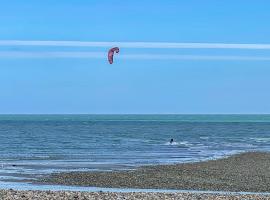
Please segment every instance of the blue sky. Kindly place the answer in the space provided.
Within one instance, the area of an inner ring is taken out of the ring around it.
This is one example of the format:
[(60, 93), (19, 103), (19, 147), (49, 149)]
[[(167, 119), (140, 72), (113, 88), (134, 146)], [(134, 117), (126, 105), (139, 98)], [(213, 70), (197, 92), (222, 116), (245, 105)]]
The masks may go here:
[[(1, 56), (1, 52), (10, 53), (21, 52), (100, 52), (105, 54), (108, 49), (103, 47), (21, 46), (0, 46), (0, 113), (6, 114), (17, 113), (163, 113), (270, 113), (270, 78), (270, 60), (240, 60), (161, 59), (122, 59), (121, 54), (135, 54), (211, 56), (224, 56), (265, 57), (270, 58), (270, 50), (242, 49), (168, 49), (120, 48), (120, 54), (116, 57), (113, 65), (108, 64), (106, 58), (70, 58), (66, 57), (60, 58), (45, 56), (38, 58), (33, 57)], [(185, 43), (219, 43), (270, 44), (270, 39), (270, 2), (249, 0), (227, 1), (206, 0), (202, 1), (157, 0), (137, 1), (73, 0), (19, 1), (1, 1), (0, 14), (0, 40), (39, 41), (51, 40), (56, 41), (125, 42), (162, 42)]]

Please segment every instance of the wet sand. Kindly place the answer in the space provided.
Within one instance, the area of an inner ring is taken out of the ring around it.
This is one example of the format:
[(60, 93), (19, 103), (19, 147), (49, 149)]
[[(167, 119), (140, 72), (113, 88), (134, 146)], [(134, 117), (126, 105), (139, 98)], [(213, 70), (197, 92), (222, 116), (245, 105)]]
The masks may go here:
[(40, 180), (42, 183), (57, 184), (79, 186), (90, 186), (116, 188), (136, 188), (161, 189), (201, 190), (222, 191), (229, 191), (264, 192), (270, 192), (270, 153), (260, 152), (251, 152), (247, 153), (239, 154), (226, 158), (202, 162), (170, 165), (160, 165), (141, 167), (133, 171), (99, 172), (77, 172), (53, 174)]

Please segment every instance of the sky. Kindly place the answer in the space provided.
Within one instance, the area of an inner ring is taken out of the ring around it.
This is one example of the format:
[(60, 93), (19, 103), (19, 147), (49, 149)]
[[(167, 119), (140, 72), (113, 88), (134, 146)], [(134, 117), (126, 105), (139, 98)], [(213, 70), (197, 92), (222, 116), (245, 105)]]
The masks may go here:
[[(207, 0), (202, 1), (192, 0), (186, 1), (172, 0), (168, 1), (160, 0), (132, 1), (98, 0), (47, 0), (41, 1), (1, 0), (0, 13), (0, 114), (255, 114), (270, 113), (270, 51), (269, 47), (270, 41), (270, 2), (266, 0), (229, 0), (225, 1)], [(120, 46), (120, 53), (116, 57), (113, 65), (108, 64), (106, 56), (107, 50), (114, 45)], [(203, 48), (208, 43), (221, 44), (221, 48)], [(60, 41), (71, 42), (76, 45), (59, 45)], [(239, 44), (252, 45), (252, 48), (238, 48)], [(53, 41), (55, 45), (41, 45), (45, 41)], [(237, 48), (222, 48), (234, 43)], [(265, 45), (269, 48), (253, 48), (256, 45)], [(171, 44), (183, 46), (171, 49)], [(28, 45), (36, 40), (39, 45)], [(187, 43), (192, 45), (188, 48), (182, 48)], [(161, 47), (149, 47), (150, 43), (156, 45)], [(27, 45), (18, 45), (25, 40)], [(142, 46), (136, 47), (137, 42), (141, 42)]]

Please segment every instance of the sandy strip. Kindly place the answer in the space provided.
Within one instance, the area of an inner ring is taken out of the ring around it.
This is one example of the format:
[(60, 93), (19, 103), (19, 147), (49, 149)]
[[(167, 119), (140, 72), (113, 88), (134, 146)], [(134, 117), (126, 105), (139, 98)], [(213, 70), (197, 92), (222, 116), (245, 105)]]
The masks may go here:
[(160, 165), (144, 167), (139, 168), (133, 171), (103, 172), (78, 172), (54, 174), (41, 180), (43, 183), (68, 185), (101, 187), (116, 188), (136, 188), (159, 189), (199, 190), (249, 192), (270, 192), (270, 153), (256, 152), (247, 153), (239, 154), (227, 158), (202, 162), (171, 165)]

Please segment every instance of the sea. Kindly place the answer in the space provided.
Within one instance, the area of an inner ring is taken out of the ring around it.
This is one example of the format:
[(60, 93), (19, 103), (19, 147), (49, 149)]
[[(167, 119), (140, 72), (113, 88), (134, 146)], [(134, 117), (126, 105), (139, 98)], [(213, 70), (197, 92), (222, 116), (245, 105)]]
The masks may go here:
[[(225, 157), (237, 153), (249, 151), (270, 151), (270, 115), (0, 115), (0, 182), (20, 182), (27, 179), (32, 180), (52, 173), (74, 171), (101, 171), (124, 170), (133, 170), (140, 166), (194, 162)], [(171, 138), (174, 142), (170, 143)]]

